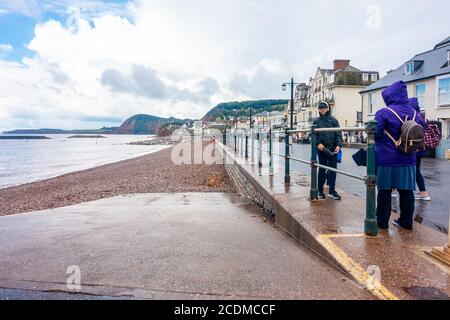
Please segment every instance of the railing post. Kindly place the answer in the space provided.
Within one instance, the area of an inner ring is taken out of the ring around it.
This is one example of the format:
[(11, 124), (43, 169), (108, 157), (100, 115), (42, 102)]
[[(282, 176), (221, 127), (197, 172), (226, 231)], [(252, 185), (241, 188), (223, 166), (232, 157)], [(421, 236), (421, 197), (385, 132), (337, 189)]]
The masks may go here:
[(255, 130), (251, 129), (251, 163), (253, 167), (255, 161), (254, 146), (254, 131)]
[(239, 132), (238, 137), (238, 154), (240, 158), (242, 155), (242, 132)]
[(227, 134), (225, 130), (222, 134), (223, 138), (223, 145), (226, 146), (227, 146)]
[(244, 132), (241, 132), (240, 137), (241, 146), (240, 151), (240, 156), (243, 157), (244, 157), (245, 142), (244, 139)]
[(365, 230), (365, 234), (368, 236), (377, 236), (378, 228), (377, 229), (376, 206), (376, 172), (375, 149), (375, 141), (376, 121), (370, 121), (366, 123), (367, 137), (367, 167), (366, 190), (366, 207)]
[(273, 162), (273, 154), (272, 129), (269, 129), (269, 175), (272, 176), (274, 175)]
[(246, 132), (245, 135), (245, 159), (248, 159), (249, 158), (248, 151), (248, 132)]
[(314, 130), (318, 127), (314, 124), (311, 129), (311, 134), (310, 132), (311, 140), (311, 179), (310, 200), (314, 201), (319, 199), (318, 198), (318, 173), (317, 175), (318, 170), (316, 166), (317, 162), (317, 136)]
[(263, 165), (262, 158), (262, 136), (261, 131), (258, 131), (258, 165), (261, 169)]
[(285, 130), (285, 184), (290, 184), (291, 181), (290, 176), (290, 155), (289, 134), (289, 130), (287, 127)]

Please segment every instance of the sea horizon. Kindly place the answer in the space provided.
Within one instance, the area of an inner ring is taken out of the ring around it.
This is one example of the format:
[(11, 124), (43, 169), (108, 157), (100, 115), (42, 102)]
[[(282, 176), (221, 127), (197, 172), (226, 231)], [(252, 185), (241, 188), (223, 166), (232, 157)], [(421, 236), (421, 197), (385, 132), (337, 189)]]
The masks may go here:
[[(12, 187), (53, 178), (65, 174), (90, 169), (95, 167), (130, 159), (156, 152), (168, 146), (131, 145), (127, 143), (151, 139), (156, 135), (134, 135), (100, 134), (106, 138), (98, 139), (94, 138), (76, 139), (68, 139), (74, 134), (44, 134), (51, 139), (39, 140), (0, 140), (0, 182), (0, 189)], [(0, 135), (13, 136), (42, 136), (42, 134), (5, 134)]]

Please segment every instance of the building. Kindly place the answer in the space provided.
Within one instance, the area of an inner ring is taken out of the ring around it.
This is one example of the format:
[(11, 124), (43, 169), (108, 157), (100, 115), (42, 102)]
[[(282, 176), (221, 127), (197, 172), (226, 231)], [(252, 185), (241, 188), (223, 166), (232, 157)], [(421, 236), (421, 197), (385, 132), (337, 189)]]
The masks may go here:
[[(301, 83), (296, 85), (295, 89), (294, 104), (293, 112), (292, 112), (294, 128), (305, 128), (301, 120), (302, 114), (301, 112), (306, 110), (308, 103), (307, 96), (308, 98), (309, 86), (305, 83)], [(290, 125), (291, 109), (291, 102), (290, 100), (286, 107), (285, 111), (288, 116), (288, 125)]]
[(257, 130), (264, 130), (268, 127), (269, 123), (269, 112), (262, 112), (253, 116), (254, 120), (254, 129)]
[(443, 156), (443, 152), (450, 147), (450, 41), (450, 37), (436, 45), (432, 50), (416, 55), (396, 69), (391, 71), (384, 77), (377, 82), (369, 86), (361, 91), (363, 108), (362, 108), (364, 121), (374, 119), (375, 112), (385, 106), (381, 93), (383, 89), (396, 82), (402, 80), (407, 84), (409, 96), (418, 98), (422, 110), (428, 120), (436, 120), (440, 122), (442, 126), (443, 141), (441, 148), (438, 152)]
[(337, 119), (342, 127), (358, 126), (362, 126), (361, 111), (361, 97), (359, 92), (363, 89), (379, 80), (379, 73), (376, 71), (362, 71), (350, 65), (350, 60), (333, 60), (333, 69), (323, 69), (319, 67), (314, 77), (310, 79), (306, 103), (299, 113), (298, 118), (298, 127), (302, 129), (310, 127), (314, 118), (319, 116), (317, 108), (319, 101), (325, 100), (330, 103), (332, 115)]
[(286, 122), (288, 119), (287, 113), (286, 112), (278, 111), (271, 111), (268, 116), (269, 124), (268, 124), (270, 129), (274, 129), (276, 130), (285, 128)]

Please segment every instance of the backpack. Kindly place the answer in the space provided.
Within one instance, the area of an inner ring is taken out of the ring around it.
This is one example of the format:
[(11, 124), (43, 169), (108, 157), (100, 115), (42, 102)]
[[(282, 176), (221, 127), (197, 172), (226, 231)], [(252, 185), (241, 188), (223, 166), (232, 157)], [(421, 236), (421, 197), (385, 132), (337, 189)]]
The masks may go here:
[(428, 123), (425, 129), (425, 144), (427, 148), (434, 149), (438, 147), (440, 143), (441, 137), (441, 133), (438, 126), (435, 124)]
[(408, 115), (403, 121), (401, 118), (394, 110), (388, 107), (387, 109), (393, 113), (402, 123), (401, 132), (401, 137), (397, 140), (394, 139), (391, 134), (385, 130), (385, 134), (392, 140), (397, 148), (402, 152), (406, 154), (417, 152), (426, 151), (425, 140), (425, 135), (423, 127), (415, 121), (417, 113), (414, 109), (414, 116), (412, 120), (408, 120)]

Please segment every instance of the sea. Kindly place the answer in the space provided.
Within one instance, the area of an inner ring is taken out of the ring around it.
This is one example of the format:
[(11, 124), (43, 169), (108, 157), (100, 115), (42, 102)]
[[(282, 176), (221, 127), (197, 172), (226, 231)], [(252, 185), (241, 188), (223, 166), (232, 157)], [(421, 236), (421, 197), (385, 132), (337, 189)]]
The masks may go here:
[(47, 179), (71, 172), (84, 170), (98, 166), (146, 155), (167, 148), (167, 146), (131, 145), (126, 143), (148, 140), (154, 137), (149, 135), (101, 135), (106, 138), (68, 138), (73, 135), (61, 135), (42, 135), (52, 139), (44, 140), (0, 140), (0, 189)]

